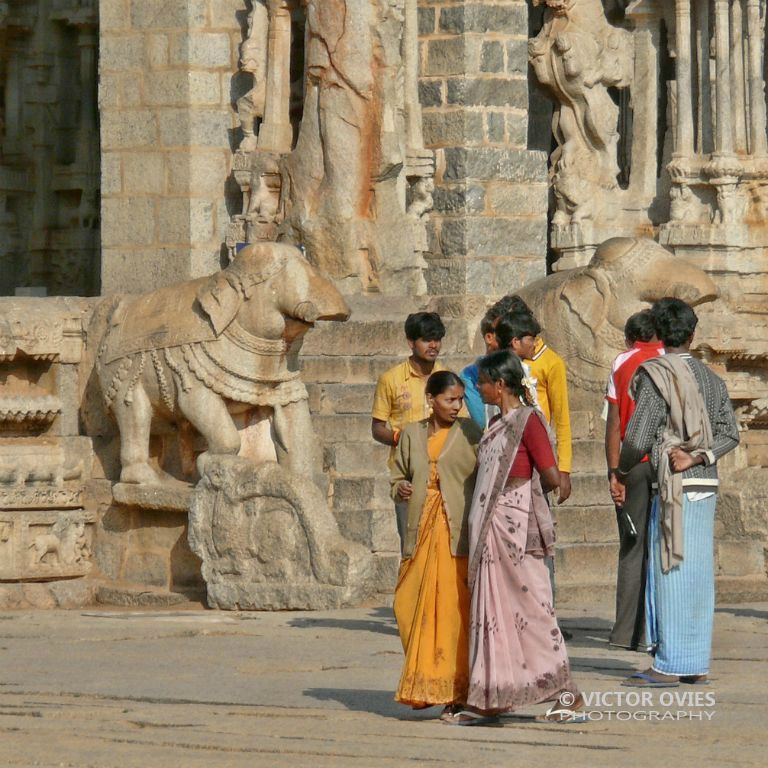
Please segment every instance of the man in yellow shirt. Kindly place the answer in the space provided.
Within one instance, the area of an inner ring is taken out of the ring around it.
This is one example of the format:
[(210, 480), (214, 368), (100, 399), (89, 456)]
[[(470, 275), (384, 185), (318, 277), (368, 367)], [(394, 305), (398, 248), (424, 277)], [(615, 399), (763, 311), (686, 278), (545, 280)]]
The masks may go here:
[(531, 377), (535, 380), (538, 404), (547, 421), (553, 428), (556, 439), (558, 466), (561, 476), (561, 480), (557, 502), (561, 504), (571, 496), (572, 443), (565, 364), (562, 358), (547, 346), (539, 336), (541, 328), (525, 303), (517, 297), (504, 297), (517, 299), (513, 310), (499, 319), (496, 324), (495, 331), (501, 348), (509, 348), (521, 357), (529, 368)]
[[(378, 380), (373, 403), (371, 430), (373, 438), (378, 442), (391, 447), (389, 461), (391, 467), (400, 432), (406, 424), (427, 418), (429, 414), (425, 394), (426, 381), (433, 372), (445, 369), (437, 362), (446, 328), (436, 312), (417, 312), (409, 315), (405, 322), (405, 336), (412, 353), (406, 360), (383, 373)], [(397, 526), (401, 544), (404, 540), (407, 515), (407, 503), (396, 503)]]

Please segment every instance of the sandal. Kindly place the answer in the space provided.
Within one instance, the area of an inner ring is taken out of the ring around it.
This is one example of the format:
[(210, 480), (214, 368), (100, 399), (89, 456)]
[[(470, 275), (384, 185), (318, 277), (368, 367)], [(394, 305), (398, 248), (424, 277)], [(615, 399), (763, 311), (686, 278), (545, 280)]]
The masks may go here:
[[(584, 699), (579, 693), (570, 705), (564, 705), (560, 708), (550, 707), (545, 714), (534, 716), (534, 722), (543, 723), (555, 723), (560, 724), (583, 723), (588, 721), (588, 714), (582, 711), (584, 704)], [(559, 703), (560, 698), (556, 699)]]
[(679, 678), (672, 676), (664, 676), (668, 678), (666, 679), (655, 676), (662, 673), (656, 673), (652, 670), (645, 670), (647, 671), (634, 673), (628, 678), (622, 681), (621, 685), (625, 687), (648, 688), (671, 688), (678, 687), (680, 682)]
[(681, 675), (679, 679), (681, 683), (689, 685), (708, 686), (710, 683), (710, 681), (707, 674), (699, 674), (697, 675)]
[(458, 704), (449, 704), (444, 707), (438, 719), (445, 722), (451, 722), (462, 710), (462, 706)]
[(468, 710), (461, 710), (450, 719), (443, 720), (444, 724), (456, 726), (488, 726), (501, 725), (498, 715), (484, 715)]

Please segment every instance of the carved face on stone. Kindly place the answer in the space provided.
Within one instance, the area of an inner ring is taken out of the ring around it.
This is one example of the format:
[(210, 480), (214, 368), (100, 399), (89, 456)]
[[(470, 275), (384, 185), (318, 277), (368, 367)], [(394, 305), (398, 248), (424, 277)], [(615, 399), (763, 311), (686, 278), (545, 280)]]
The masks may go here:
[(229, 267), (211, 278), (198, 293), (198, 300), (219, 334), (237, 318), (241, 326), (269, 338), (282, 334), (286, 320), (300, 321), (308, 326), (318, 320), (347, 320), (350, 309), (332, 282), (320, 274), (305, 258), (296, 246), (278, 243), (256, 243), (243, 248)]

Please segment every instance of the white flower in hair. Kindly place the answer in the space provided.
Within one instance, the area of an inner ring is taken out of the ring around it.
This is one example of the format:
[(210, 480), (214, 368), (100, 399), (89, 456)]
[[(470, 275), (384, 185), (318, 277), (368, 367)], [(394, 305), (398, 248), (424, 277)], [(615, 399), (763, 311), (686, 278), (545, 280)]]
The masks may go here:
[(522, 377), (521, 382), (528, 392), (528, 402), (538, 408), (538, 401), (536, 389), (537, 383), (537, 379), (529, 375)]

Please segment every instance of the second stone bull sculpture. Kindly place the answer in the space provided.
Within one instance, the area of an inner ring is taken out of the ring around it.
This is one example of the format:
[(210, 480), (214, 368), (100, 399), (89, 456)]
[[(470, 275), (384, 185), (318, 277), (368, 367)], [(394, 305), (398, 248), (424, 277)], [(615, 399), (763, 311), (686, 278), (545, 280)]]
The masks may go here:
[(587, 266), (555, 273), (531, 284), (518, 292), (542, 323), (544, 339), (566, 360), (571, 408), (599, 411), (614, 356), (625, 349), (623, 328), (628, 316), (648, 307), (656, 300), (665, 296), (674, 296), (694, 305), (714, 300), (718, 294), (717, 286), (704, 271), (669, 252), (652, 240), (645, 238), (611, 238), (600, 245)]
[(211, 276), (171, 286), (137, 297), (124, 297), (112, 313), (97, 358), (97, 370), (105, 401), (116, 417), (120, 432), (121, 483), (160, 484), (162, 479), (149, 462), (150, 429), (154, 418), (189, 421), (205, 440), (208, 448), (196, 459), (201, 476), (209, 455), (236, 455), (242, 440), (232, 416), (258, 407), (270, 413), (270, 430), (277, 460), (288, 472), (309, 477), (317, 470), (317, 446), (311, 426), (306, 390), (299, 377), (297, 356), (302, 337), (316, 320), (347, 320), (350, 311), (338, 290), (305, 260), (300, 250), (288, 244), (260, 243), (244, 247), (228, 267)]

